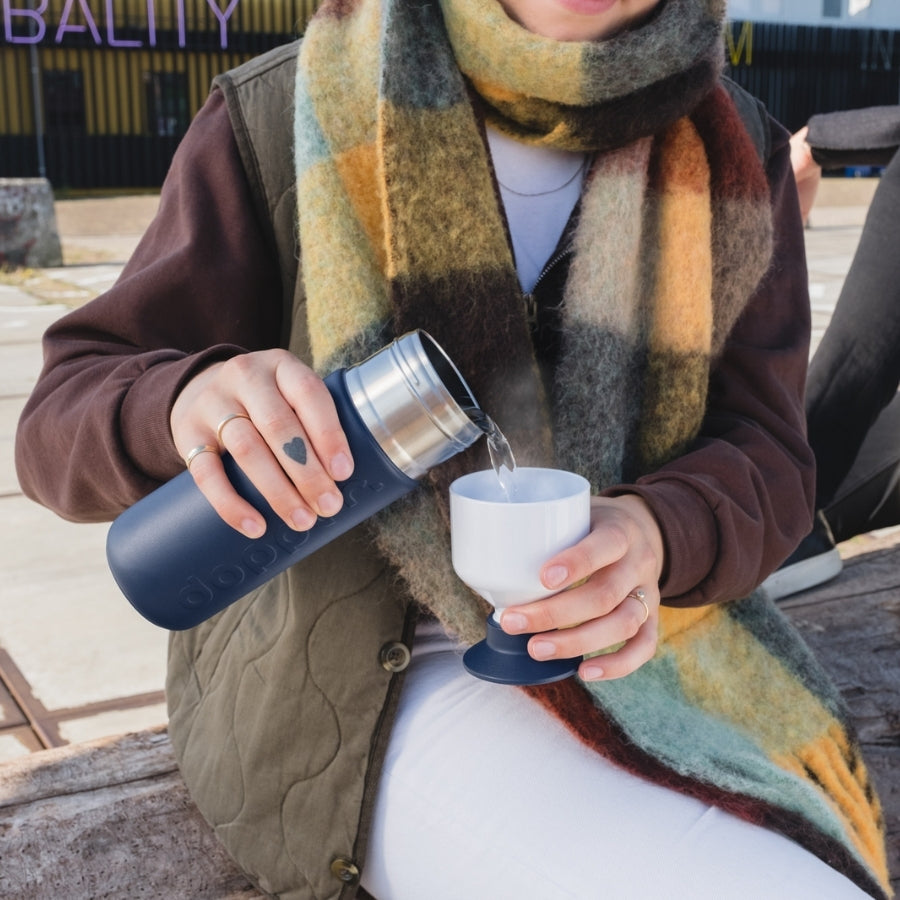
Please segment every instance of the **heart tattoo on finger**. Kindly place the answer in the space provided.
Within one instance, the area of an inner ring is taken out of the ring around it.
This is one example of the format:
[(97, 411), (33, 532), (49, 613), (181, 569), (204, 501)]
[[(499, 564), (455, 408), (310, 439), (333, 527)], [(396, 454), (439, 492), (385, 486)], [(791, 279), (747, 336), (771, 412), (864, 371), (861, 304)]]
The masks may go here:
[(294, 438), (289, 442), (284, 444), (283, 449), (286, 455), (292, 460), (304, 466), (307, 461), (307, 450), (305, 442), (299, 436)]

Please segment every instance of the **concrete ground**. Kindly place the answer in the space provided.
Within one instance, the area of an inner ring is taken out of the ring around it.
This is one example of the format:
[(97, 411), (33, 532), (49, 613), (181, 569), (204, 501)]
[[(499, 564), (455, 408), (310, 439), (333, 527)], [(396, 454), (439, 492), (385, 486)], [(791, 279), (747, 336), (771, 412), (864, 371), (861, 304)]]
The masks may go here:
[[(158, 206), (156, 195), (57, 201), (56, 212), (65, 265), (59, 268), (0, 274), (0, 544), (3, 548), (0, 576), (0, 760), (25, 755), (35, 750), (152, 727), (166, 722), (163, 687), (167, 634), (143, 620), (120, 595), (106, 567), (104, 545), (107, 526), (75, 524), (64, 521), (23, 497), (13, 467), (13, 437), (19, 414), (41, 368), (40, 337), (45, 327), (72, 307), (82, 304), (112, 284)], [(826, 326), (857, 243), (874, 182), (867, 180), (824, 180), (806, 235), (816, 341)]]
[(22, 496), (13, 467), (13, 437), (19, 414), (41, 368), (40, 336), (46, 327), (69, 309), (88, 301), (113, 283), (156, 210), (157, 195), (61, 201), (55, 205), (65, 265), (60, 268), (11, 272), (0, 276), (0, 544), (4, 548), (0, 586), (0, 760), (48, 747), (146, 728), (167, 721), (163, 693), (167, 634), (136, 615), (120, 594), (105, 564), (104, 542), (108, 526), (76, 524), (64, 521)]

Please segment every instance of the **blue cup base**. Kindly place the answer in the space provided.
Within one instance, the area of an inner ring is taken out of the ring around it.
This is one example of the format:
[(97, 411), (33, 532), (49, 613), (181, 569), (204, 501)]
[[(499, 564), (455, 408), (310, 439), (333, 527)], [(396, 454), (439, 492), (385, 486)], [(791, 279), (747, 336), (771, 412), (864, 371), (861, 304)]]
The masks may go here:
[(486, 638), (466, 651), (463, 657), (463, 665), (469, 673), (483, 680), (500, 684), (521, 685), (541, 685), (561, 680), (576, 674), (583, 657), (542, 661), (535, 660), (527, 653), (527, 644), (531, 635), (507, 635), (494, 620), (493, 616), (489, 616), (487, 621)]

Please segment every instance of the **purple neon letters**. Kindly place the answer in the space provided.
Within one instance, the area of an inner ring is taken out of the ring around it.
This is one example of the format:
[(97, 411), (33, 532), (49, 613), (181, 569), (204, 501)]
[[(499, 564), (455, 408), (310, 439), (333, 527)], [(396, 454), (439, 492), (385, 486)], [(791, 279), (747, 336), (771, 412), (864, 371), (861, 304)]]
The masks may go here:
[[(122, 48), (155, 47), (157, 42), (157, 9), (165, 7), (174, 12), (174, 25), (177, 30), (179, 47), (186, 47), (186, 0), (146, 0), (146, 39), (121, 39), (116, 36), (117, 23), (113, 0), (66, 0), (57, 21), (48, 21), (47, 14), (49, 0), (41, 0), (34, 9), (13, 7), (13, 0), (2, 0), (5, 39), (9, 44), (39, 44), (49, 37), (54, 45), (62, 45), (69, 34), (88, 34), (95, 45)], [(221, 49), (228, 49), (227, 23), (240, 0), (229, 0), (223, 11), (215, 0), (205, 0), (218, 23)], [(78, 12), (72, 17), (77, 6)]]

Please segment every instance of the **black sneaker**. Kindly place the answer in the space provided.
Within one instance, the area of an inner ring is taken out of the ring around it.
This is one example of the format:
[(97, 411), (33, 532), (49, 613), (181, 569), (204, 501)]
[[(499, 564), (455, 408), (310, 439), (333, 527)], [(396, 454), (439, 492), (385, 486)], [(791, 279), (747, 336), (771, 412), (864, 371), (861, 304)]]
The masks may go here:
[(837, 576), (842, 571), (842, 560), (836, 548), (831, 530), (823, 514), (820, 510), (815, 517), (813, 529), (781, 566), (761, 584), (758, 590), (767, 598), (773, 601), (778, 601), (792, 595), (819, 585)]

